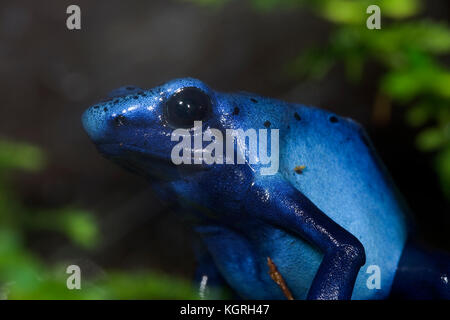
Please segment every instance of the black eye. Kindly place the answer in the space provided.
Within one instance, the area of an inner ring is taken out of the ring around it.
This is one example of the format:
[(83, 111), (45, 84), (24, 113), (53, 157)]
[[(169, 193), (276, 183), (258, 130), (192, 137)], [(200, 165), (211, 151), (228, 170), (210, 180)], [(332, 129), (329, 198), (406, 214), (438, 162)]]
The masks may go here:
[(176, 92), (170, 97), (166, 103), (166, 118), (170, 125), (177, 127), (189, 128), (193, 126), (194, 121), (200, 121), (207, 118), (211, 110), (211, 101), (208, 95), (200, 89), (193, 87), (187, 87)]

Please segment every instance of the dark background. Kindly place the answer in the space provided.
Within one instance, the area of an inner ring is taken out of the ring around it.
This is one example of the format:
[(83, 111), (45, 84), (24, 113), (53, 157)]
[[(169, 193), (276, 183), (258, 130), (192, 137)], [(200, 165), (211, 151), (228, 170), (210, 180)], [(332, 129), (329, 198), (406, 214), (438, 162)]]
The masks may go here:
[[(81, 112), (117, 87), (130, 84), (150, 88), (174, 78), (189, 76), (199, 78), (218, 91), (248, 91), (289, 101), (318, 106), (357, 120), (367, 128), (377, 149), (415, 215), (423, 238), (437, 247), (450, 249), (450, 210), (431, 165), (431, 155), (417, 151), (414, 142), (415, 131), (405, 124), (402, 108), (394, 108), (390, 123), (376, 126), (371, 115), (376, 92), (376, 78), (380, 71), (377, 65), (365, 66), (363, 80), (356, 84), (347, 82), (339, 65), (322, 81), (300, 81), (282, 75), (286, 63), (312, 44), (319, 44), (327, 39), (332, 26), (305, 10), (274, 10), (270, 14), (255, 12), (246, 1), (234, 1), (220, 9), (205, 8), (181, 1), (46, 1), (0, 1), (0, 135), (14, 140), (30, 142), (42, 147), (48, 155), (50, 163), (45, 171), (33, 175), (17, 174), (14, 187), (27, 205), (37, 207), (56, 207), (67, 204), (91, 210), (98, 216), (102, 235), (102, 244), (91, 253), (72, 246), (61, 234), (49, 232), (33, 232), (27, 236), (27, 245), (48, 261), (70, 260), (88, 270), (96, 271), (108, 268), (142, 269), (149, 268), (186, 276), (192, 276), (194, 261), (190, 245), (191, 237), (189, 229), (154, 196), (143, 179), (123, 171), (99, 155), (83, 130), (80, 121)], [(449, 21), (449, 1), (428, 1), (423, 15), (439, 20)], [(80, 5), (82, 13), (82, 30), (70, 32), (66, 27), (66, 9), (69, 4)]]

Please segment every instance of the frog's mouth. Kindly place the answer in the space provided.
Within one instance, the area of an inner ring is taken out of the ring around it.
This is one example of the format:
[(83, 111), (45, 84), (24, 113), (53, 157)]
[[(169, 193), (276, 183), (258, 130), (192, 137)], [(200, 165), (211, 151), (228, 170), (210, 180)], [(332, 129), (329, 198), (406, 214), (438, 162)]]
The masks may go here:
[(123, 168), (129, 171), (152, 180), (170, 180), (180, 178), (180, 176), (188, 175), (194, 173), (205, 170), (206, 168), (200, 165), (176, 165), (169, 159), (150, 153), (146, 150), (132, 144), (120, 143), (103, 143), (96, 146), (99, 151), (105, 158), (109, 159)]
[(165, 180), (171, 177), (176, 170), (176, 166), (172, 163), (170, 159), (165, 159), (159, 156), (152, 154), (145, 150), (137, 146), (123, 143), (106, 143), (97, 145), (97, 148), (102, 155), (122, 167), (129, 171), (145, 177), (154, 179), (156, 178)]

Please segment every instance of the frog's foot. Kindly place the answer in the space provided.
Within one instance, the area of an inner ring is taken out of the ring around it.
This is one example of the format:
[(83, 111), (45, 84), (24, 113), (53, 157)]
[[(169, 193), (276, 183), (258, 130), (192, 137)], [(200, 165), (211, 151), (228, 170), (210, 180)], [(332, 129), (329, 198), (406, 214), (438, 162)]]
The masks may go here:
[(442, 252), (428, 248), (415, 239), (410, 239), (404, 250), (398, 266), (391, 293), (390, 299), (411, 299), (418, 300), (439, 299), (450, 300), (450, 255), (446, 252)]
[(272, 259), (269, 257), (267, 257), (267, 262), (269, 269), (269, 274), (272, 279), (280, 288), (285, 296), (288, 300), (294, 300), (294, 299), (281, 274), (278, 270)]

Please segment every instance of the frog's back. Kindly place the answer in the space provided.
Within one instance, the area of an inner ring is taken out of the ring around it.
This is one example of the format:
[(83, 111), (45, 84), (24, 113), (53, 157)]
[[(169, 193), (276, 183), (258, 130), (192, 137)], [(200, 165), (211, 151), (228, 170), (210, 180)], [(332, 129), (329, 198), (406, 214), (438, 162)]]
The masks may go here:
[[(366, 263), (361, 269), (356, 282), (353, 294), (353, 299), (363, 299), (386, 298), (389, 293), (400, 257), (407, 239), (407, 211), (390, 177), (379, 159), (363, 129), (356, 123), (321, 110), (298, 106), (292, 118), (290, 128), (280, 142), (280, 170), (291, 183), (332, 219), (358, 238), (364, 246), (366, 253)], [(381, 274), (381, 289), (372, 291), (367, 287), (366, 282), (369, 276), (366, 272), (369, 265), (379, 266)], [(294, 171), (295, 166), (306, 166), (300, 174)]]
[[(340, 117), (320, 109), (287, 103), (267, 98), (245, 96), (239, 98), (240, 105), (247, 108), (248, 113), (243, 112), (244, 121), (248, 127), (260, 128), (262, 123), (266, 124), (270, 123), (270, 128), (280, 130), (280, 172), (301, 192), (332, 219), (358, 238), (364, 246), (366, 254), (366, 263), (361, 269), (356, 282), (352, 299), (382, 299), (388, 296), (399, 260), (408, 235), (408, 217), (407, 210), (392, 181), (378, 157), (363, 129), (354, 121)], [(366, 272), (369, 265), (378, 266), (381, 273), (381, 289), (368, 289), (366, 282), (369, 276)], [(311, 247), (305, 241), (299, 241), (297, 250), (302, 250), (304, 256), (308, 251), (311, 264), (317, 268), (321, 255), (311, 251)], [(278, 245), (274, 244), (271, 249), (281, 252), (289, 250), (283, 241)], [(305, 166), (302, 172), (298, 173), (293, 169), (298, 166)], [(286, 260), (286, 265), (278, 267), (287, 269), (292, 268)]]

